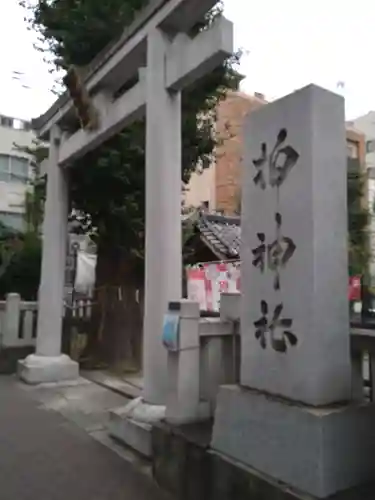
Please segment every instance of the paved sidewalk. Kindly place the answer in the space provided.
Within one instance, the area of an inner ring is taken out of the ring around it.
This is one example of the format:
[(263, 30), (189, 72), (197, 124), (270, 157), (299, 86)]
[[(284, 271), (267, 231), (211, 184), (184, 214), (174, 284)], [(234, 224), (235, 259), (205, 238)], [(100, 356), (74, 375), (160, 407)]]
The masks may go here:
[(112, 451), (95, 440), (85, 430), (55, 411), (37, 401), (32, 390), (26, 390), (14, 378), (1, 376), (0, 382), (0, 500), (146, 500), (169, 500), (147, 476), (138, 471), (132, 464), (122, 459)]

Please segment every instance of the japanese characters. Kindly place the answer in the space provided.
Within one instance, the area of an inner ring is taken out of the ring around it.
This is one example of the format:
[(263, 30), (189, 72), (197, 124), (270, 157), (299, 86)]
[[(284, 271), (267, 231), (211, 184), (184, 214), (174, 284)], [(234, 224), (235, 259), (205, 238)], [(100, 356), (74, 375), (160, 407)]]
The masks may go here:
[(299, 159), (299, 153), (290, 145), (283, 146), (287, 137), (287, 129), (281, 129), (277, 137), (276, 142), (269, 155), (266, 142), (261, 144), (261, 154), (258, 158), (253, 160), (253, 164), (255, 167), (257, 172), (253, 180), (255, 184), (265, 190), (267, 186), (265, 167), (268, 166), (268, 180), (270, 186), (279, 188), (283, 183)]
[[(277, 204), (279, 204), (279, 190), (282, 185), (299, 159), (299, 153), (290, 145), (284, 145), (287, 138), (287, 130), (283, 128), (278, 133), (275, 144), (270, 153), (266, 143), (261, 143), (261, 155), (252, 161), (257, 173), (253, 178), (254, 184), (264, 190), (268, 187), (276, 188)], [(259, 269), (262, 274), (268, 270), (274, 273), (274, 283), (273, 287), (276, 293), (281, 291), (281, 270), (285, 268), (297, 249), (296, 245), (290, 237), (283, 235), (282, 228), (282, 215), (278, 210), (275, 214), (275, 237), (268, 242), (265, 232), (257, 232), (257, 238), (260, 244), (252, 250), (253, 258), (252, 264)], [(290, 330), (294, 320), (282, 316), (284, 306), (281, 301), (275, 308), (271, 319), (268, 318), (269, 306), (266, 301), (262, 300), (260, 306), (262, 316), (253, 323), (255, 330), (255, 336), (264, 350), (269, 345), (278, 352), (286, 352), (288, 347), (297, 345), (298, 341), (297, 336)], [(277, 338), (278, 330), (282, 330), (281, 338)], [(270, 336), (270, 343), (267, 342), (267, 332)]]
[(275, 213), (276, 231), (276, 237), (270, 244), (266, 244), (266, 237), (264, 233), (258, 233), (257, 236), (260, 242), (259, 246), (253, 249), (252, 252), (254, 256), (253, 265), (261, 270), (262, 274), (265, 270), (267, 268), (275, 273), (274, 284), (274, 290), (280, 290), (280, 271), (288, 262), (293, 255), (296, 249), (296, 245), (291, 238), (282, 235), (281, 229), (282, 221), (282, 217), (280, 213)]
[[(289, 343), (290, 346), (295, 346), (298, 342), (296, 335), (291, 330), (294, 321), (290, 318), (286, 318), (282, 316), (283, 308), (283, 304), (278, 304), (273, 311), (272, 318), (269, 320), (269, 307), (266, 301), (262, 300), (261, 303), (261, 316), (258, 320), (254, 322), (255, 329), (255, 336), (259, 341), (261, 346), (265, 349), (267, 346), (267, 334), (270, 333), (270, 342), (273, 349), (279, 352), (286, 352)], [(280, 338), (279, 331), (281, 329), (281, 336)]]

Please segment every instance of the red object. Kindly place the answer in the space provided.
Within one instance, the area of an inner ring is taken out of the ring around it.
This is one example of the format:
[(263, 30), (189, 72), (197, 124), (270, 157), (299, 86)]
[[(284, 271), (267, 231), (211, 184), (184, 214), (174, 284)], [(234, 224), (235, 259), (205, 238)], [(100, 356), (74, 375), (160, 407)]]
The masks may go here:
[(352, 301), (361, 301), (361, 277), (359, 276), (352, 276), (350, 277), (349, 278), (349, 300)]
[[(214, 311), (219, 311), (220, 297), (221, 293), (226, 292), (241, 292), (240, 262), (230, 263), (232, 262), (221, 262), (217, 263), (205, 263), (196, 268), (187, 269), (188, 295), (189, 299), (199, 302), (201, 310)], [(350, 301), (361, 301), (361, 276), (349, 276), (348, 297)]]
[(197, 268), (191, 268), (187, 270), (187, 278), (188, 296), (190, 300), (198, 301), (202, 310), (211, 311), (219, 311), (220, 297), (221, 293), (226, 292), (239, 292), (240, 276), (240, 268), (239, 262), (216, 262), (214, 263), (203, 263)]

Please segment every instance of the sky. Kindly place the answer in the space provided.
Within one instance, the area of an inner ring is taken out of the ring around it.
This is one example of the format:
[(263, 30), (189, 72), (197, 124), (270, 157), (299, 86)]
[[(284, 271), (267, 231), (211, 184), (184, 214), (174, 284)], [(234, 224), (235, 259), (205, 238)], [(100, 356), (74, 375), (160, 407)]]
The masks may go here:
[[(375, 71), (371, 70), (373, 58), (373, 20), (375, 16), (375, 3), (370, 0), (358, 0), (354, 3), (335, 0), (315, 0), (311, 2), (296, 0), (263, 0), (259, 1), (245, 0), (225, 0), (225, 16), (233, 21), (235, 30), (235, 46), (244, 50), (240, 70), (245, 77), (241, 89), (248, 93), (261, 92), (269, 101), (282, 96), (313, 82), (345, 96), (347, 119), (351, 119), (375, 109)], [(0, 17), (0, 65), (0, 113), (28, 120), (42, 113), (54, 102), (55, 97), (50, 91), (54, 80), (41, 56), (33, 47), (35, 34), (27, 30), (23, 11), (16, 0), (1, 0), (2, 13)]]

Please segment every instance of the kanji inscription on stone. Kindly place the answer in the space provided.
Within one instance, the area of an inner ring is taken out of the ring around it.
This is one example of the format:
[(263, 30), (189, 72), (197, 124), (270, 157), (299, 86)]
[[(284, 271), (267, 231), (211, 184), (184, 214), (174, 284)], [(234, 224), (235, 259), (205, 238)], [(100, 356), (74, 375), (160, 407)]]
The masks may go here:
[(293, 324), (293, 320), (282, 316), (283, 309), (284, 307), (282, 303), (278, 304), (273, 311), (272, 318), (269, 320), (269, 308), (268, 303), (264, 300), (262, 300), (260, 305), (261, 313), (261, 317), (254, 322), (255, 332), (255, 336), (264, 350), (267, 346), (267, 337), (269, 333), (270, 340), (270, 345), (275, 351), (285, 353), (289, 346), (293, 346), (297, 345), (298, 341), (297, 337), (291, 330)]
[(266, 238), (264, 233), (256, 233), (260, 244), (252, 250), (253, 256), (254, 256), (253, 263), (254, 266), (259, 268), (262, 273), (265, 271), (266, 267), (275, 272), (274, 287), (275, 290), (280, 290), (280, 271), (288, 262), (293, 255), (297, 247), (293, 240), (290, 238), (282, 235), (281, 230), (282, 222), (282, 218), (281, 214), (277, 212), (275, 215), (276, 229), (276, 237), (274, 241), (267, 245), (266, 242)]
[(299, 159), (299, 153), (290, 145), (284, 145), (288, 135), (287, 130), (284, 128), (279, 131), (274, 147), (268, 155), (268, 146), (264, 141), (261, 145), (261, 153), (259, 157), (253, 160), (253, 164), (256, 169), (256, 174), (254, 178), (254, 183), (264, 190), (267, 186), (265, 168), (268, 164), (268, 182), (271, 187), (280, 187), (283, 183), (292, 169)]

